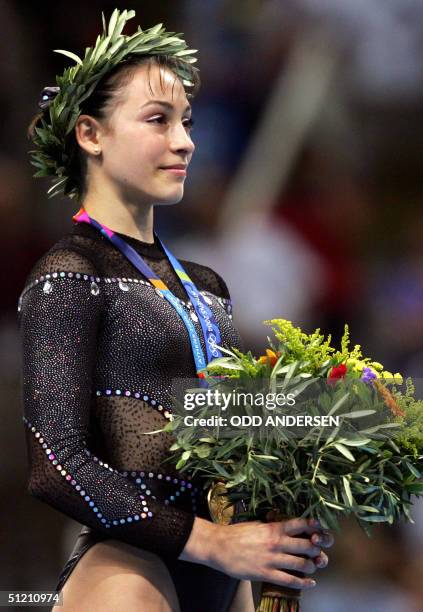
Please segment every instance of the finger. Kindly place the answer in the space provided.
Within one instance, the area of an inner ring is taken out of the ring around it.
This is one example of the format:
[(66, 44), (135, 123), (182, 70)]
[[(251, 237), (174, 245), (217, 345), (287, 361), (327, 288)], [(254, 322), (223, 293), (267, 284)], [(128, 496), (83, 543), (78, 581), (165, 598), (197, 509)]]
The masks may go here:
[(271, 562), (272, 567), (283, 570), (293, 570), (307, 574), (313, 574), (316, 570), (316, 566), (313, 560), (294, 555), (284, 554), (275, 555)]
[(313, 533), (311, 537), (311, 542), (316, 545), (325, 548), (330, 548), (334, 543), (334, 538), (333, 534), (327, 531), (323, 530), (323, 531)]
[(302, 538), (298, 537), (291, 537), (286, 535), (281, 538), (280, 548), (281, 552), (286, 553), (301, 555), (306, 555), (312, 558), (317, 557), (321, 551), (321, 547), (313, 545), (309, 539)]
[(322, 551), (318, 556), (313, 559), (313, 561), (316, 567), (320, 569), (325, 568), (328, 564), (328, 560), (329, 562), (328, 556)]
[(314, 533), (320, 529), (320, 523), (313, 519), (309, 519), (293, 518), (295, 519), (290, 519), (283, 523), (284, 532), (290, 536), (298, 535), (303, 533), (310, 534)]
[(292, 575), (280, 570), (271, 570), (265, 574), (264, 579), (267, 582), (278, 585), (301, 590), (312, 588), (316, 586), (316, 580), (309, 578), (302, 578)]

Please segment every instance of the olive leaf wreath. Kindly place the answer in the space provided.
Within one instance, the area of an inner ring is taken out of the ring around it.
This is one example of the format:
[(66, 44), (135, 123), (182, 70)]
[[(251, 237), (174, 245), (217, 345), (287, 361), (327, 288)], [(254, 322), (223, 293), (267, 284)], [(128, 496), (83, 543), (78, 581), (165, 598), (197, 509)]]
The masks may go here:
[(131, 55), (147, 56), (162, 55), (170, 56), (183, 60), (173, 69), (185, 87), (193, 87), (192, 72), (199, 69), (188, 66), (198, 60), (193, 56), (197, 50), (188, 48), (181, 34), (166, 31), (161, 23), (143, 31), (139, 25), (136, 32), (129, 36), (121, 34), (126, 23), (136, 15), (135, 11), (114, 9), (107, 27), (103, 12), (102, 15), (103, 33), (98, 36), (94, 46), (86, 48), (83, 60), (71, 51), (61, 50), (54, 51), (75, 61), (75, 65), (65, 69), (62, 75), (56, 77), (57, 88), (46, 88), (55, 93), (34, 130), (33, 141), (37, 149), (29, 151), (31, 158), (30, 163), (38, 169), (33, 177), (56, 177), (48, 193), (49, 198), (62, 194), (75, 199), (79, 192), (77, 183), (70, 174), (69, 165), (72, 153), (70, 135), (81, 112), (81, 105), (92, 93), (102, 77)]

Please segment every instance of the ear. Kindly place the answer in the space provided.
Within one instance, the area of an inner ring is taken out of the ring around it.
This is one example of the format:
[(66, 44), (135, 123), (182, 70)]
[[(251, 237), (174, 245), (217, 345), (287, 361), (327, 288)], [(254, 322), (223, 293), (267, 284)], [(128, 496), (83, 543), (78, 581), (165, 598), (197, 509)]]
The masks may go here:
[(80, 147), (89, 155), (97, 155), (101, 154), (101, 137), (103, 130), (99, 121), (89, 115), (80, 115), (75, 126), (75, 137)]

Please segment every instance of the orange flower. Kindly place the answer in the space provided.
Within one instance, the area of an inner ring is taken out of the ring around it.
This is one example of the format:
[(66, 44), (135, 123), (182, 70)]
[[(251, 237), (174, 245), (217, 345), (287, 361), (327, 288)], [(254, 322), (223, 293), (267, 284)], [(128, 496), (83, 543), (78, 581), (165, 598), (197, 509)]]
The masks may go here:
[(379, 392), (388, 408), (390, 409), (391, 413), (395, 416), (399, 416), (404, 417), (405, 413), (398, 404), (395, 399), (391, 392), (381, 383), (377, 379), (373, 381), (373, 383)]
[(273, 368), (281, 354), (281, 352), (277, 350), (276, 354), (273, 350), (269, 349), (266, 349), (266, 355), (260, 356), (258, 361), (261, 363), (266, 364), (264, 363), (269, 363), (272, 368)]

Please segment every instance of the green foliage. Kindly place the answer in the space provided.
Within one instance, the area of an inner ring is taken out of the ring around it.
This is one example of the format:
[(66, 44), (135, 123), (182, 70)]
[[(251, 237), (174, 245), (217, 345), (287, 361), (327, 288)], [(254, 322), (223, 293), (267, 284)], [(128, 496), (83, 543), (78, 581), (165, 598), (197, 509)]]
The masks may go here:
[(411, 453), (416, 457), (420, 454), (423, 454), (423, 400), (416, 400), (414, 396), (415, 390), (411, 379), (408, 379), (405, 395), (397, 391), (393, 393), (398, 405), (405, 413), (405, 417), (401, 421), (401, 428), (395, 438), (396, 443), (401, 447)]
[[(239, 515), (241, 519), (263, 518), (268, 510), (277, 508), (283, 515), (318, 518), (325, 527), (338, 530), (340, 516), (352, 514), (368, 535), (372, 523), (392, 523), (403, 518), (412, 522), (410, 511), (413, 495), (423, 495), (423, 401), (414, 398), (414, 387), (411, 380), (407, 380), (405, 394), (394, 388), (393, 395), (405, 416), (395, 416), (374, 387), (360, 381), (358, 376), (349, 376), (333, 385), (327, 384), (327, 375), (331, 367), (350, 358), (368, 362), (358, 345), (349, 351), (349, 331), (347, 325), (338, 353), (330, 345), (330, 338), (326, 339), (318, 330), (308, 335), (288, 321), (275, 319), (266, 323), (272, 325), (280, 346), (274, 346), (271, 341), (273, 364), (267, 358), (255, 359), (251, 353), (222, 349), (226, 356), (211, 362), (206, 369), (206, 377), (213, 388), (223, 392), (235, 387), (239, 391), (255, 388), (292, 393), (300, 400), (305, 390), (317, 388), (318, 393), (297, 403), (297, 414), (340, 416), (340, 425), (329, 432), (321, 425), (314, 426), (300, 437), (291, 434), (288, 428), (280, 426), (263, 426), (259, 428), (190, 425), (184, 422), (184, 416), (176, 416), (166, 427), (176, 438), (169, 460), (176, 462), (178, 468), (202, 479), (206, 489), (217, 479), (226, 483), (232, 503), (243, 499), (246, 510)], [(229, 423), (231, 416), (259, 414), (264, 420), (270, 416), (266, 407), (252, 409), (251, 405), (238, 406), (232, 401), (224, 414)], [(204, 418), (223, 415), (220, 407), (204, 406), (191, 413), (193, 417)], [(286, 410), (280, 408), (272, 411), (272, 417), (284, 414)]]
[(279, 349), (284, 355), (284, 363), (300, 362), (300, 369), (315, 375), (319, 374), (332, 363), (332, 357), (335, 349), (330, 346), (331, 340), (331, 336), (326, 337), (317, 329), (311, 334), (306, 334), (299, 327), (295, 327), (290, 321), (282, 319), (274, 319), (263, 322), (268, 325), (272, 325), (272, 329), (280, 344)]
[(212, 360), (206, 367), (205, 372), (212, 377), (225, 377), (231, 379), (238, 379), (242, 380), (260, 378), (270, 373), (271, 369), (267, 364), (261, 363), (256, 359), (250, 351), (244, 354), (236, 348), (229, 350), (221, 348), (222, 352), (230, 356)]
[[(322, 429), (317, 427), (302, 439), (287, 437), (285, 429), (276, 427), (262, 427), (260, 434), (241, 428), (229, 432), (217, 426), (213, 430), (185, 425), (182, 417), (177, 416), (166, 428), (176, 436), (176, 441), (172, 447), (173, 461), (177, 461), (177, 468), (203, 479), (207, 489), (215, 479), (225, 482), (233, 502), (243, 499), (247, 507), (241, 518), (248, 519), (263, 518), (268, 510), (277, 508), (286, 516), (317, 517), (326, 528), (338, 529), (338, 516), (353, 514), (367, 533), (369, 523), (380, 522), (392, 523), (403, 517), (410, 519), (411, 494), (423, 494), (420, 482), (422, 456), (417, 457), (403, 449), (395, 451), (388, 436), (383, 434), (383, 429), (373, 428), (372, 433), (345, 427), (331, 438), (323, 439)], [(212, 411), (206, 407), (195, 413), (195, 417), (209, 417)], [(328, 414), (340, 399), (335, 393), (327, 406)], [(233, 407), (226, 412), (227, 419), (238, 411)], [(352, 424), (357, 417), (349, 419)]]
[(185, 87), (193, 86), (188, 65), (197, 61), (194, 55), (196, 50), (188, 48), (181, 35), (166, 31), (162, 24), (158, 24), (144, 32), (139, 25), (136, 32), (130, 36), (122, 34), (126, 22), (135, 17), (135, 11), (114, 9), (107, 27), (102, 13), (103, 33), (97, 37), (95, 46), (86, 48), (84, 57), (82, 59), (72, 52), (64, 50), (55, 51), (73, 60), (76, 64), (65, 69), (62, 75), (55, 78), (60, 90), (50, 105), (48, 115), (41, 120), (42, 128), (37, 128), (34, 143), (37, 149), (30, 151), (32, 164), (38, 169), (34, 177), (51, 176), (56, 178), (48, 192), (50, 197), (63, 193), (71, 198), (78, 197), (77, 186), (69, 174), (68, 162), (71, 154), (68, 136), (73, 130), (80, 113), (80, 106), (91, 94), (102, 77), (130, 56), (143, 56), (166, 55), (181, 59), (180, 66), (174, 69)]

